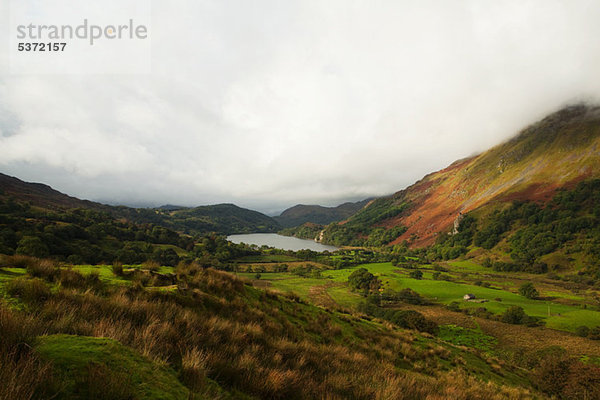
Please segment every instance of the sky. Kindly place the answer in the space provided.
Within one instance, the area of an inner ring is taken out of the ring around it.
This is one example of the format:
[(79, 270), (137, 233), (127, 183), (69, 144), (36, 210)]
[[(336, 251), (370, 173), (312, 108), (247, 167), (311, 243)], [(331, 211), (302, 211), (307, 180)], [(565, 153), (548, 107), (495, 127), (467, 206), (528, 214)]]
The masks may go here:
[[(151, 2), (150, 55), (148, 69), (125, 73), (21, 73), (10, 69), (8, 30), (0, 30), (0, 172), (25, 180), (45, 183), (75, 197), (115, 204), (150, 206), (173, 204), (189, 206), (227, 202), (273, 214), (298, 203), (330, 205), (393, 193), (460, 158), (476, 154), (515, 135), (521, 128), (570, 103), (600, 101), (600, 2), (580, 0), (366, 1), (341, 0), (289, 1), (173, 0)], [(9, 0), (0, 0), (0, 26), (8, 26)], [(17, 0), (35, 5), (36, 0)]]

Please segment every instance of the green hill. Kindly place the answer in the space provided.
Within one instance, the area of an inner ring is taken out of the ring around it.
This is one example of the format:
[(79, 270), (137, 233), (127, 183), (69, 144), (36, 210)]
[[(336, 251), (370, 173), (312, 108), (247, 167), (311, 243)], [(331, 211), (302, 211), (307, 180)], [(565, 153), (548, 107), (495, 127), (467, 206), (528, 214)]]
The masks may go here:
[(246, 209), (230, 204), (221, 204), (189, 208), (173, 206), (165, 206), (157, 208), (134, 208), (122, 206), (111, 206), (72, 197), (59, 192), (46, 185), (35, 183), (28, 183), (0, 173), (0, 202), (15, 204), (20, 204), (55, 213), (63, 213), (73, 209), (85, 209), (107, 214), (116, 219), (122, 219), (139, 224), (153, 224), (168, 228), (172, 230), (189, 234), (202, 234), (212, 232), (227, 234), (259, 232), (275, 232), (281, 228), (274, 219), (256, 211)]
[(321, 225), (325, 225), (333, 222), (342, 221), (352, 216), (366, 205), (371, 199), (361, 201), (352, 203), (350, 202), (344, 203), (335, 207), (327, 207), (316, 205), (304, 205), (300, 204), (284, 210), (280, 215), (273, 218), (284, 228), (290, 228), (309, 223)]
[(388, 322), (333, 309), (325, 309), (308, 304), (293, 294), (284, 295), (255, 288), (229, 274), (191, 264), (181, 265), (176, 269), (177, 285), (162, 286), (157, 282), (143, 286), (124, 277), (122, 283), (112, 280), (85, 279), (89, 272), (76, 266), (62, 266), (32, 259), (6, 258), (2, 264), (9, 273), (0, 288), (4, 298), (0, 303), (0, 376), (0, 398), (189, 398), (201, 398), (370, 399), (448, 397), (476, 399), (533, 398), (535, 393), (525, 372), (487, 356), (476, 349), (461, 348), (425, 333), (400, 328)]

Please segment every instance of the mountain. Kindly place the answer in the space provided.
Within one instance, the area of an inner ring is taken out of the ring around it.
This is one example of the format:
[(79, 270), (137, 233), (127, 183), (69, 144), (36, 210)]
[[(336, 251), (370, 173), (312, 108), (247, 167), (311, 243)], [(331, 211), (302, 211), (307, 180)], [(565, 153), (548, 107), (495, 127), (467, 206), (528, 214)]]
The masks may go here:
[(390, 196), (376, 199), (342, 224), (333, 224), (325, 230), (324, 241), (338, 244), (367, 238), (375, 232), (380, 234), (393, 228), (400, 233), (388, 243), (395, 244), (408, 240), (414, 248), (433, 244), (439, 232), (447, 232), (460, 222), (462, 216), (475, 210), (482, 216), (515, 201), (548, 202), (559, 189), (574, 188), (578, 182), (600, 176), (600, 106), (575, 105), (563, 109), (526, 128), (513, 138), (481, 154), (454, 162), (446, 168), (428, 175), (414, 184)]
[(157, 213), (161, 218), (161, 224), (169, 228), (187, 233), (206, 232), (215, 232), (225, 234), (262, 232), (266, 233), (271, 232), (275, 232), (281, 228), (276, 220), (259, 212), (239, 207), (233, 204), (218, 204), (191, 208), (185, 208), (173, 210), (162, 210)]
[(107, 213), (114, 218), (127, 220), (139, 224), (150, 223), (162, 226), (173, 230), (190, 234), (213, 232), (224, 234), (259, 232), (275, 232), (281, 228), (274, 219), (256, 211), (246, 209), (230, 204), (221, 204), (188, 208), (169, 205), (156, 208), (134, 208), (122, 206), (111, 206), (72, 197), (55, 190), (45, 184), (24, 182), (17, 178), (0, 174), (0, 200), (21, 203), (27, 203), (32, 206), (51, 211), (63, 211), (79, 208)]
[(287, 228), (299, 226), (308, 223), (323, 225), (347, 219), (364, 207), (371, 199), (368, 199), (357, 202), (347, 202), (335, 207), (326, 207), (318, 205), (307, 205), (299, 204), (285, 210), (278, 216), (273, 218), (283, 227)]
[(76, 208), (81, 208), (92, 209), (102, 211), (110, 211), (112, 207), (98, 203), (69, 196), (53, 189), (45, 184), (25, 182), (17, 178), (0, 173), (0, 199), (4, 199), (11, 198), (17, 201), (30, 203), (31, 205), (50, 210), (62, 210)]

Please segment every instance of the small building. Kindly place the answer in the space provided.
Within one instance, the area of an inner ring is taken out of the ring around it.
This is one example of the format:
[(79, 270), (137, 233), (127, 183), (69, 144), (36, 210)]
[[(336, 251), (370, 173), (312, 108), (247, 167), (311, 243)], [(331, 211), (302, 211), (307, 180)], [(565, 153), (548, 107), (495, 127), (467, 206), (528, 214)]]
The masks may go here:
[(463, 297), (464, 300), (472, 300), (476, 299), (476, 296), (472, 294), (465, 294)]

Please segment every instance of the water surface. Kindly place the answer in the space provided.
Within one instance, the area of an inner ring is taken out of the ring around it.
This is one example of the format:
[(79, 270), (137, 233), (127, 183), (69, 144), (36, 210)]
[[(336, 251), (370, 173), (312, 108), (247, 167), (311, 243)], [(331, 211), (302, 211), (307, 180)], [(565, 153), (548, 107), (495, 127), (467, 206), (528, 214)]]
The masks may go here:
[(254, 233), (250, 234), (229, 235), (226, 239), (234, 243), (241, 243), (252, 244), (260, 246), (265, 245), (279, 249), (296, 251), (304, 249), (307, 249), (320, 252), (327, 250), (332, 251), (338, 250), (338, 248), (333, 246), (321, 244), (311, 240), (295, 238), (272, 233)]

